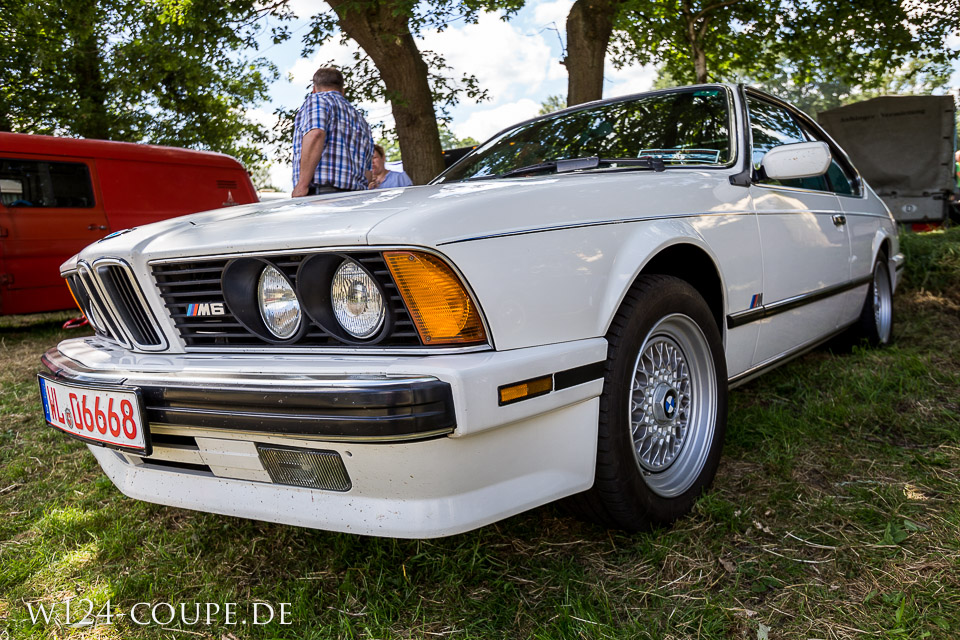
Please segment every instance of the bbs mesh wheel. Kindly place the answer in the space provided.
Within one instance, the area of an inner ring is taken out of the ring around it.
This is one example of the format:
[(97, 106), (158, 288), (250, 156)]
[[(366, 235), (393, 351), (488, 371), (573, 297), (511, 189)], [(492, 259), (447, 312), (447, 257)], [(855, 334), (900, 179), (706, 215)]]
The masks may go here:
[(640, 276), (625, 298), (607, 334), (609, 344), (603, 392), (601, 396), (595, 483), (591, 489), (568, 500), (577, 513), (605, 525), (630, 530), (639, 530), (653, 525), (669, 523), (686, 514), (714, 477), (719, 462), (725, 430), (727, 406), (727, 372), (720, 334), (711, 311), (699, 293), (685, 281), (667, 275)]

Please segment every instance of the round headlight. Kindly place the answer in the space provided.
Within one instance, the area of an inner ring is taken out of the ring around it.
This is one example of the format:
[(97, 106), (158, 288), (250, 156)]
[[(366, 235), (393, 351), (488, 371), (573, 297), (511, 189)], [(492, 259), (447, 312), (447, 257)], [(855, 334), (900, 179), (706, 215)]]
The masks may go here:
[(261, 316), (268, 330), (276, 337), (280, 339), (287, 339), (294, 335), (299, 329), (301, 322), (301, 313), (300, 304), (292, 287), (284, 275), (272, 265), (268, 265), (263, 270), (259, 278), (258, 291), (258, 302)]
[(368, 338), (375, 334), (383, 324), (385, 314), (384, 301), (377, 284), (357, 263), (347, 260), (342, 263), (334, 274), (331, 289), (331, 298), (335, 317), (346, 332), (357, 338)]

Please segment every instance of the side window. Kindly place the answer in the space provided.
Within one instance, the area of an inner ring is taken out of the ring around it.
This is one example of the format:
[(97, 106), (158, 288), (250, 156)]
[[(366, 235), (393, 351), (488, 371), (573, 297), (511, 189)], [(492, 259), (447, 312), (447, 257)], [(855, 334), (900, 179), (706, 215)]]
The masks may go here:
[[(834, 156), (826, 175), (830, 190), (840, 195), (850, 195), (859, 196), (860, 193), (854, 172), (846, 167), (841, 165)], [(820, 133), (805, 123), (800, 124), (809, 141), (816, 141), (827, 142)]]
[[(804, 142), (809, 140), (797, 122), (786, 109), (748, 96), (748, 104), (750, 115), (753, 156), (752, 160), (755, 169), (759, 169), (764, 155), (772, 148), (780, 145)], [(761, 183), (781, 186), (828, 191), (826, 179), (823, 175), (815, 177), (785, 180), (762, 179)]]
[(40, 161), (19, 159), (0, 158), (0, 201), (7, 207), (64, 208), (88, 208), (94, 206), (93, 191), (89, 171), (86, 165), (81, 163)]
[(831, 187), (831, 190), (840, 195), (858, 195), (855, 191), (852, 181), (847, 176), (836, 160), (833, 160), (827, 172), (827, 177)]

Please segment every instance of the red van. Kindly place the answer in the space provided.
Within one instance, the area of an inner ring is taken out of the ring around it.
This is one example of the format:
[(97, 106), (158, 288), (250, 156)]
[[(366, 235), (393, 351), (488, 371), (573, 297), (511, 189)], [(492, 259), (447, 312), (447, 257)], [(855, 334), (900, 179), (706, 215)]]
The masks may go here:
[(236, 159), (223, 154), (140, 144), (22, 134), (0, 133), (0, 315), (69, 309), (75, 306), (59, 272), (59, 265), (87, 245), (112, 232), (194, 212), (259, 201), (246, 169)]

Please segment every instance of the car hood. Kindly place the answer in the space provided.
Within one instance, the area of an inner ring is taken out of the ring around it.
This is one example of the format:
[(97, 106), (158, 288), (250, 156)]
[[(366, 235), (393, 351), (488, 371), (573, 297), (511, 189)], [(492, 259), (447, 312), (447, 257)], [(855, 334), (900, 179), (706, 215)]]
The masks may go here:
[(569, 226), (645, 216), (690, 213), (690, 198), (676, 198), (678, 192), (689, 196), (691, 190), (705, 190), (703, 202), (729, 202), (733, 198), (717, 197), (717, 189), (732, 189), (742, 195), (746, 190), (731, 186), (723, 171), (680, 170), (662, 173), (638, 172), (492, 180), (337, 194), (253, 204), (195, 214), (140, 227), (104, 239), (85, 249), (79, 256), (89, 260), (103, 255), (140, 254), (148, 259), (337, 246), (374, 245), (410, 245), (436, 247), (451, 242), (478, 239), (494, 235), (530, 232), (548, 227)]

